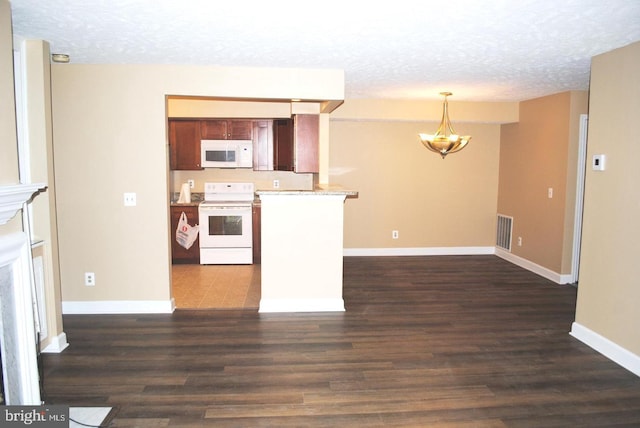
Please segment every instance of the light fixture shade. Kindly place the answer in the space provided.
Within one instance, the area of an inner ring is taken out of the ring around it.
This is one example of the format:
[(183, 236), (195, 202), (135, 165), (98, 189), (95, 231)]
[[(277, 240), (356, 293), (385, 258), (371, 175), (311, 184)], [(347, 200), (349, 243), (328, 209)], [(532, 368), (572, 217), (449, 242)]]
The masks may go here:
[(70, 62), (70, 58), (68, 54), (54, 53), (51, 56), (52, 61), (58, 63), (68, 63)]
[(455, 133), (451, 124), (448, 113), (448, 104), (447, 97), (453, 94), (450, 92), (439, 93), (444, 96), (442, 120), (435, 134), (428, 134), (420, 133), (419, 138), (423, 145), (430, 150), (440, 154), (444, 160), (446, 154), (454, 153), (461, 150), (467, 145), (472, 136), (461, 136)]

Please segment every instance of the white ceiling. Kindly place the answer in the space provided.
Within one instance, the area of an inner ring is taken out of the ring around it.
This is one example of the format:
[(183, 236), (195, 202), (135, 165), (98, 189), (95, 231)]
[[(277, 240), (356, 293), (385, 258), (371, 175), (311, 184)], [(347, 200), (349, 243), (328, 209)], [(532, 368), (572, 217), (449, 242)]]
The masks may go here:
[(484, 101), (517, 101), (569, 90), (587, 90), (591, 57), (640, 40), (640, 0), (405, 0), (385, 1), (330, 0), (318, 1), (288, 0), (11, 0), (15, 38), (36, 38), (50, 41), (52, 53), (69, 53), (72, 63), (165, 63), (268, 67), (331, 68), (345, 70), (346, 98), (438, 98), (442, 90), (453, 91), (455, 100)]

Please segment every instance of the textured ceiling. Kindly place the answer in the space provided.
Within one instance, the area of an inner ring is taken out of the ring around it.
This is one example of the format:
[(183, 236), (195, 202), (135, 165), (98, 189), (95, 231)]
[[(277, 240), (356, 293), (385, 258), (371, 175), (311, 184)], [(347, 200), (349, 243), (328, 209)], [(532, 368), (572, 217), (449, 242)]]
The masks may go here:
[(444, 90), (453, 91), (456, 100), (485, 101), (517, 101), (569, 90), (587, 90), (591, 56), (640, 40), (640, 0), (399, 0), (388, 2), (345, 0), (306, 1), (298, 0), (45, 0), (11, 0), (14, 34), (18, 38), (36, 38), (50, 41), (52, 53), (69, 53), (72, 63), (164, 63), (270, 67), (331, 68), (345, 70), (346, 98), (439, 98), (438, 93)]

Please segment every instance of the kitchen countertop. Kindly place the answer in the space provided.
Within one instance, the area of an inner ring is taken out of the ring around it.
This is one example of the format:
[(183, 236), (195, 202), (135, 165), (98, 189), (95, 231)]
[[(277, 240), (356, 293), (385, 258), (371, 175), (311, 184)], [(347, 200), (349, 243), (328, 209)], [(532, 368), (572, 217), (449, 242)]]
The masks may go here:
[(358, 193), (357, 191), (346, 189), (340, 186), (334, 185), (320, 185), (312, 190), (282, 190), (276, 189), (256, 190), (257, 196), (264, 195), (344, 195), (348, 197), (357, 197)]
[(171, 207), (198, 207), (200, 203), (201, 202), (195, 202), (183, 203), (173, 202), (173, 200), (170, 204)]
[[(347, 197), (358, 197), (358, 192), (357, 191), (346, 189), (340, 186), (334, 185), (320, 185), (311, 190), (261, 189), (256, 190), (255, 192), (257, 196), (253, 203), (260, 203), (259, 195), (263, 195), (318, 195), (322, 196), (337, 195), (343, 195)], [(187, 203), (178, 203), (179, 196), (179, 192), (175, 192), (171, 194), (170, 205), (173, 206), (197, 206), (204, 200), (204, 193), (200, 193), (196, 192), (191, 194), (191, 202)]]

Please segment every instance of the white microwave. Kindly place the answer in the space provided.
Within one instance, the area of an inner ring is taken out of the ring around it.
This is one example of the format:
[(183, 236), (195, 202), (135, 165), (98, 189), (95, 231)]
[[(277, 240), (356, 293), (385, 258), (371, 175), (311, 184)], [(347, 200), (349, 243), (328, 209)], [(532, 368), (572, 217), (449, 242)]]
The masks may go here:
[(206, 168), (253, 168), (253, 153), (251, 140), (201, 140), (201, 167)]

